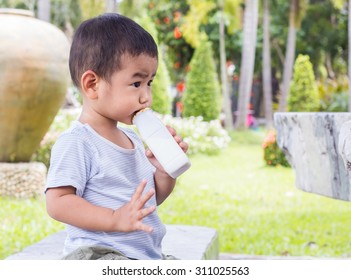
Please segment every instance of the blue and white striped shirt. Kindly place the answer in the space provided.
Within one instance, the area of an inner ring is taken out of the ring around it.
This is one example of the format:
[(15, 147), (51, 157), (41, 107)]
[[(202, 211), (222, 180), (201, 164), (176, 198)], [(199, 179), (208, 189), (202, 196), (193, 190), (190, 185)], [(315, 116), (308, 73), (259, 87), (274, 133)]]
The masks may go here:
[[(151, 188), (155, 188), (153, 176), (155, 169), (146, 157), (143, 143), (133, 130), (126, 128), (119, 127), (130, 139), (134, 145), (134, 149), (125, 149), (118, 146), (101, 136), (88, 125), (75, 121), (70, 129), (63, 133), (52, 148), (50, 167), (48, 172), (46, 188), (54, 188), (62, 186), (73, 186), (76, 190), (76, 194), (93, 204), (113, 209), (117, 209), (129, 202), (137, 187), (143, 179), (147, 180), (146, 192)], [(69, 253), (81, 246), (105, 246), (113, 248), (131, 258), (138, 259), (161, 259), (161, 242), (165, 234), (165, 228), (155, 211), (143, 219), (143, 223), (150, 225), (154, 228), (153, 233), (147, 233), (143, 231), (126, 232), (94, 232), (67, 225), (67, 238), (65, 244), (64, 254)], [(156, 205), (156, 199), (155, 195), (147, 202), (146, 206)]]

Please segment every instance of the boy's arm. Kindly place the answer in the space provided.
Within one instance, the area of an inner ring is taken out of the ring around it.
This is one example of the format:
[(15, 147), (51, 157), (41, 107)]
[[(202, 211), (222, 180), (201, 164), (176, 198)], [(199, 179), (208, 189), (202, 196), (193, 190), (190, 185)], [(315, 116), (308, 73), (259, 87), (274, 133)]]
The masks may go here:
[[(152, 164), (156, 167), (156, 171), (154, 175), (155, 184), (156, 192), (156, 197), (157, 205), (160, 205), (170, 194), (173, 190), (175, 186), (176, 182), (176, 179), (174, 179), (167, 174), (154, 156), (150, 150), (147, 150), (146, 155), (149, 159)], [(179, 137), (174, 129), (168, 126), (167, 127), (168, 129), (176, 141), (185, 153), (188, 149), (188, 144), (182, 141), (181, 137)]]
[(46, 192), (46, 202), (48, 214), (54, 219), (83, 229), (95, 231), (114, 232), (126, 232), (138, 230), (149, 232), (153, 231), (152, 227), (142, 223), (142, 219), (151, 213), (156, 209), (156, 205), (144, 209), (146, 202), (154, 195), (154, 190), (150, 190), (146, 195), (141, 195), (146, 185), (146, 181), (143, 179), (130, 201), (119, 209), (111, 209), (93, 205), (76, 194), (75, 188), (71, 186), (53, 188), (49, 188)]
[(176, 182), (176, 180), (171, 177), (166, 173), (165, 172), (158, 169), (156, 169), (154, 176), (156, 192), (156, 197), (157, 205), (158, 205), (162, 204), (164, 200), (168, 197), (173, 190), (175, 186)]

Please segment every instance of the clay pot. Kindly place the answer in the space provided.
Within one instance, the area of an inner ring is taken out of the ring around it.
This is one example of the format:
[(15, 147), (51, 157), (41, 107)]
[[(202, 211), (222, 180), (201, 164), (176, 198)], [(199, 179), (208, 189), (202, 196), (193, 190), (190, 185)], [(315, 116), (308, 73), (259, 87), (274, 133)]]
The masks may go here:
[(68, 60), (69, 50), (69, 42), (64, 33), (54, 26), (46, 22), (34, 18), (30, 11), (11, 9), (0, 9), (0, 128), (0, 162), (24, 162), (29, 161), (33, 153), (38, 147), (64, 100), (69, 80)]

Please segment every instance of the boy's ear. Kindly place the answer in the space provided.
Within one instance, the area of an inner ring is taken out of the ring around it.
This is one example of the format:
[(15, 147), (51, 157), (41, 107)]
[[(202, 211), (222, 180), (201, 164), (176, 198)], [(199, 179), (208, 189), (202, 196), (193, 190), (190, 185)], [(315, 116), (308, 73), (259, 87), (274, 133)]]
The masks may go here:
[(99, 78), (95, 72), (91, 70), (86, 70), (88, 71), (84, 72), (81, 78), (81, 87), (83, 91), (87, 98), (91, 99), (95, 99), (98, 97), (97, 90)]

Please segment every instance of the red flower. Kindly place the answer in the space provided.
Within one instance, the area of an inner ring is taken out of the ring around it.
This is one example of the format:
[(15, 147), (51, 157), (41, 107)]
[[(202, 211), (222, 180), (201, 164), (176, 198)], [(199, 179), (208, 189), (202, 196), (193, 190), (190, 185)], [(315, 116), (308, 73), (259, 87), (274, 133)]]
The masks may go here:
[(176, 87), (179, 93), (182, 93), (184, 91), (185, 87), (185, 83), (184, 82), (180, 82), (178, 83), (177, 83)]
[(166, 16), (163, 20), (164, 23), (169, 24), (170, 23), (170, 19), (167, 17)]
[(175, 27), (174, 30), (174, 38), (177, 39), (181, 38), (182, 36), (182, 35), (178, 27)]
[(176, 69), (180, 68), (180, 62), (179, 61), (174, 63), (174, 68)]

